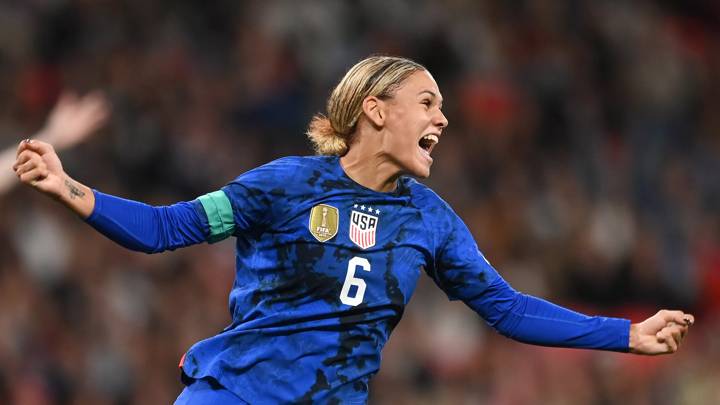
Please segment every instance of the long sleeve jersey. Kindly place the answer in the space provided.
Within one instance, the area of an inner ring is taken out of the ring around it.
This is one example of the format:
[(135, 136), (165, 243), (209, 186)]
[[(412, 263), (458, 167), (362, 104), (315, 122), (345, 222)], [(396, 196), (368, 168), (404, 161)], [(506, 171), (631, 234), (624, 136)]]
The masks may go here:
[(190, 201), (164, 207), (153, 207), (96, 192), (96, 208), (87, 221), (101, 232), (128, 248), (155, 253), (206, 241), (215, 242), (231, 236), (236, 238), (236, 274), (228, 302), (232, 323), (217, 335), (196, 343), (187, 352), (181, 367), (192, 378), (211, 377), (249, 403), (366, 403), (369, 379), (379, 370), (381, 351), (411, 298), (420, 274), (426, 273), (452, 300), (462, 300), (497, 331), (515, 340), (539, 345), (628, 351), (629, 320), (583, 315), (513, 290), (484, 257), (464, 223), (440, 197), (424, 185), (408, 177), (401, 177), (394, 192), (382, 193), (364, 187), (346, 176), (338, 157), (286, 157), (245, 173), (219, 190)]

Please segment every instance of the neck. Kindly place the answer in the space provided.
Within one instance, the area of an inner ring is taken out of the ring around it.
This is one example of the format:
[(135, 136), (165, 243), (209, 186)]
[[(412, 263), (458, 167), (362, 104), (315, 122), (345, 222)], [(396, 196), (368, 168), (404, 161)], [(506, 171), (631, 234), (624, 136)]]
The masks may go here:
[(397, 186), (397, 181), (402, 173), (396, 164), (389, 159), (388, 156), (378, 149), (377, 144), (372, 145), (367, 141), (368, 137), (358, 137), (351, 147), (347, 154), (340, 159), (341, 165), (347, 176), (359, 184), (367, 188), (380, 192), (389, 192), (394, 191)]

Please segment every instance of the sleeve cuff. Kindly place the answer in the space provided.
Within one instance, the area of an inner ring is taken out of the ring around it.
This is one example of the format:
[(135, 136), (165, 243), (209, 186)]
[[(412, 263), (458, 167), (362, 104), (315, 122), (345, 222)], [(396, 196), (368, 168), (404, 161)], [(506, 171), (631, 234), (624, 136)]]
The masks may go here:
[(85, 222), (92, 226), (96, 225), (97, 219), (102, 213), (103, 200), (104, 194), (95, 189), (91, 189), (94, 195), (94, 201), (95, 201), (94, 205), (93, 210), (89, 216), (85, 218)]
[(618, 331), (616, 332), (617, 340), (617, 347), (612, 349), (612, 350), (620, 352), (629, 352), (629, 334), (631, 322), (630, 320), (622, 318), (607, 318), (607, 322), (609, 322), (612, 329)]

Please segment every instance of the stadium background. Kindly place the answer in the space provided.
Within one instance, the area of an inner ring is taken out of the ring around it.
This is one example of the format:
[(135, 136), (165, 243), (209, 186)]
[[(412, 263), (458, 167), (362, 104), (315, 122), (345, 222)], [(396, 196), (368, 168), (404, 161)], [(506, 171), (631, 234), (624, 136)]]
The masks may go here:
[[(75, 178), (103, 191), (156, 204), (187, 200), (216, 189), (245, 170), (284, 155), (311, 153), (302, 132), (312, 113), (322, 110), (328, 92), (347, 67), (368, 54), (379, 52), (414, 57), (428, 67), (440, 84), (450, 125), (439, 147), (429, 184), (461, 214), (494, 266), (518, 289), (587, 312), (642, 319), (662, 307), (676, 307), (695, 312), (698, 322), (678, 354), (659, 358), (529, 347), (500, 337), (460, 303), (451, 303), (425, 276), (385, 351), (382, 369), (371, 386), (371, 404), (720, 404), (720, 323), (720, 223), (717, 209), (720, 197), (720, 6), (713, 1), (357, 1), (225, 1), (5, 0), (0, 5), (0, 145), (9, 147), (38, 129), (61, 89), (105, 90), (113, 102), (110, 125), (82, 145), (62, 154), (66, 170)], [(68, 212), (30, 190), (18, 187), (0, 198), (0, 404), (169, 404), (181, 390), (176, 364), (182, 354), (194, 341), (214, 334), (228, 322), (227, 297), (234, 269), (232, 241), (153, 256), (128, 252), (101, 237)]]

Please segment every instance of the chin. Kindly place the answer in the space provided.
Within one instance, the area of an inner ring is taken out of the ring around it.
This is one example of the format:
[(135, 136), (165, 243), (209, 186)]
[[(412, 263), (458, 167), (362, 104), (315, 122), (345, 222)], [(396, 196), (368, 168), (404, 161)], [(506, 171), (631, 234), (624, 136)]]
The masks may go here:
[(423, 165), (421, 166), (417, 166), (413, 168), (413, 170), (408, 171), (411, 176), (424, 179), (429, 177), (431, 171), (429, 166), (425, 166)]
[(426, 159), (422, 156), (413, 156), (408, 159), (398, 161), (399, 165), (400, 173), (411, 176), (416, 178), (420, 178), (424, 179), (430, 176), (432, 161), (431, 159)]

